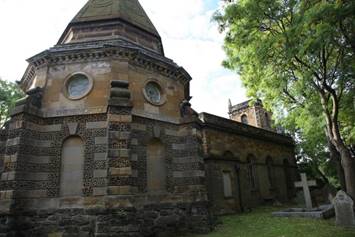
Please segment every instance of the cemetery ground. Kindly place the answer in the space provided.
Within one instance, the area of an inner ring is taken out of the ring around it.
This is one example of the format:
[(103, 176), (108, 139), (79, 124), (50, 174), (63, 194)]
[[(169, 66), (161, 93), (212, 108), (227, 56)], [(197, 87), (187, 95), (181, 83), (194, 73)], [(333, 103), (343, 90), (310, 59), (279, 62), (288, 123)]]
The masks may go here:
[(355, 229), (336, 227), (334, 218), (327, 220), (321, 220), (301, 218), (288, 218), (272, 217), (271, 212), (285, 209), (285, 207), (261, 207), (252, 210), (250, 213), (240, 214), (220, 217), (221, 224), (217, 225), (216, 229), (208, 235), (195, 235), (183, 236), (186, 237), (355, 237)]

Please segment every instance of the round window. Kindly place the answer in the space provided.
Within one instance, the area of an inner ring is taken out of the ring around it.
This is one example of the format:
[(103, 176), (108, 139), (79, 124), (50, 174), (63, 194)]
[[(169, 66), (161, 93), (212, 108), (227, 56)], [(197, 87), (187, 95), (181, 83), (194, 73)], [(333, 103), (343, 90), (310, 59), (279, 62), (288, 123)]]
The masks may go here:
[(75, 74), (68, 79), (66, 83), (66, 92), (69, 98), (72, 99), (79, 99), (87, 95), (90, 91), (92, 87), (92, 82), (86, 75), (82, 74)]
[(161, 91), (160, 87), (157, 83), (153, 82), (150, 82), (146, 84), (145, 88), (145, 92), (147, 99), (151, 102), (155, 104), (159, 104), (161, 101)]

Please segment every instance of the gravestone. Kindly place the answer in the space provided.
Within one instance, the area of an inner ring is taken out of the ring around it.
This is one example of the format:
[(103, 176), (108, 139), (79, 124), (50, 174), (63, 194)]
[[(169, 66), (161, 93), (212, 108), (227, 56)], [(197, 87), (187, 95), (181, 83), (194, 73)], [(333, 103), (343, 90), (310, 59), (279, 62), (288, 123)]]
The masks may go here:
[(303, 189), (304, 196), (306, 205), (307, 210), (308, 209), (312, 209), (312, 201), (310, 192), (309, 187), (316, 186), (316, 182), (313, 180), (308, 181), (305, 173), (302, 173), (301, 176), (301, 181), (299, 182), (295, 182), (295, 187), (302, 187)]
[(334, 199), (333, 203), (335, 208), (336, 218), (336, 225), (340, 226), (349, 227), (355, 227), (355, 221), (353, 205), (353, 201), (350, 196), (347, 195), (344, 191), (340, 190)]

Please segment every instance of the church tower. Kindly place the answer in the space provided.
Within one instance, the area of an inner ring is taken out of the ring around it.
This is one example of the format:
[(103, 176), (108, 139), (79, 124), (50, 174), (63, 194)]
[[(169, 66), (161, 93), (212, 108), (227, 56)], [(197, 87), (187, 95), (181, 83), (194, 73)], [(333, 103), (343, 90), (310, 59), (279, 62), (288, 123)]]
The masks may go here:
[(191, 77), (184, 69), (165, 57), (162, 42), (158, 32), (137, 0), (89, 0), (69, 24), (55, 46), (30, 58), (28, 67), (19, 84), (28, 95), (18, 102), (5, 129), (0, 131), (0, 157), (4, 161), (0, 185), (0, 221), (14, 224), (7, 227), (9, 232), (22, 236), (31, 231), (31, 236), (69, 236), (153, 236), (157, 230), (174, 231), (180, 228), (195, 231), (205, 231), (208, 227), (208, 217), (204, 169), (198, 120), (190, 106), (189, 84)]
[(253, 105), (250, 105), (251, 101), (248, 100), (248, 101), (234, 105), (233, 106), (230, 100), (229, 101), (229, 116), (232, 120), (256, 127), (272, 131), (274, 131), (274, 128), (272, 126), (272, 113), (268, 111), (264, 108), (261, 100), (257, 100)]

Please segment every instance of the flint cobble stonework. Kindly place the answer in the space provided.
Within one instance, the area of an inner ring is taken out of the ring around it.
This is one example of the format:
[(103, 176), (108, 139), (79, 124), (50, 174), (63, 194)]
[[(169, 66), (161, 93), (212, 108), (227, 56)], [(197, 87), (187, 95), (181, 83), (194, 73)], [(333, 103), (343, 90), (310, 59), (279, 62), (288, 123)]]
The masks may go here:
[(210, 220), (206, 211), (206, 203), (195, 203), (194, 205), (181, 203), (182, 204), (164, 205), (147, 205), (141, 209), (131, 208), (101, 209), (73, 209), (51, 210), (20, 212), (10, 216), (0, 216), (0, 236), (31, 236), (35, 237), (48, 236), (68, 236), (72, 237), (77, 236), (98, 236), (102, 237), (111, 236), (133, 237), (148, 236), (158, 236), (157, 233), (169, 233), (169, 236), (176, 236), (180, 233), (192, 232), (205, 233), (209, 232)]

